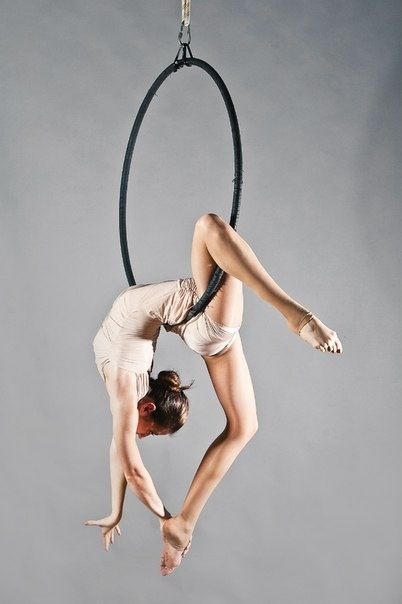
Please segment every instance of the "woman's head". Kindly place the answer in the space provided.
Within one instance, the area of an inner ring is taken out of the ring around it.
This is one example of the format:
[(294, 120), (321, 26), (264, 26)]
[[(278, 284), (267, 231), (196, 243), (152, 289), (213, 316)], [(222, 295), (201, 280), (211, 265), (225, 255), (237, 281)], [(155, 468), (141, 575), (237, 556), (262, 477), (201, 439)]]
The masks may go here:
[(187, 419), (189, 411), (189, 401), (184, 391), (192, 387), (194, 380), (188, 385), (183, 386), (177, 372), (172, 370), (159, 371), (157, 378), (150, 377), (150, 388), (146, 396), (138, 402), (139, 412), (140, 410), (137, 432), (141, 438), (150, 434), (172, 434), (180, 429), (184, 424)]

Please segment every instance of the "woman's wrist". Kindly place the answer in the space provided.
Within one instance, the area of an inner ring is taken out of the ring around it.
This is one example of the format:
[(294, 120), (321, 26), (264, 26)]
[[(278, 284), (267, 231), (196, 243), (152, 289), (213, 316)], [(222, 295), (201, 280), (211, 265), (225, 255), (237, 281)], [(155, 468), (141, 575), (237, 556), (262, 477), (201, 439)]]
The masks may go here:
[(112, 511), (109, 516), (110, 518), (111, 519), (118, 522), (121, 520), (122, 516), (122, 510), (117, 510), (119, 511)]
[(172, 516), (168, 510), (163, 505), (163, 516), (159, 515), (158, 514), (158, 518), (161, 523), (166, 520), (170, 519)]
[(164, 514), (163, 519), (168, 519), (172, 517), (172, 516), (168, 510), (164, 507)]

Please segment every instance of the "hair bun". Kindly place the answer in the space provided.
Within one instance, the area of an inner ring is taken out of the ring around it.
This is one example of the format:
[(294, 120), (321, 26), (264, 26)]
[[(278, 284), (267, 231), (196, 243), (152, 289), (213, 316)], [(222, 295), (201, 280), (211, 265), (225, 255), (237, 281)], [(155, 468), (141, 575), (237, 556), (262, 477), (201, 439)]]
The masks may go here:
[(157, 378), (149, 377), (150, 386), (152, 390), (156, 389), (160, 391), (165, 391), (176, 393), (182, 393), (186, 390), (192, 387), (194, 380), (188, 385), (181, 385), (181, 381), (179, 376), (177, 372), (173, 370), (163, 370), (158, 373)]
[(181, 380), (177, 372), (173, 371), (163, 370), (158, 373), (157, 381), (161, 386), (174, 392), (180, 391)]

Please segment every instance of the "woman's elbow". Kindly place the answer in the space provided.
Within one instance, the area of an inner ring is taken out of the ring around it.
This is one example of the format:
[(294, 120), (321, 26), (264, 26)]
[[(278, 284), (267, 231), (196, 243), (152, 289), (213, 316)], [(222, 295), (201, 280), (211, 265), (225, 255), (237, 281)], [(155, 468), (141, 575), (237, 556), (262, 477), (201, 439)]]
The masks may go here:
[(128, 466), (127, 468), (123, 469), (126, 480), (130, 483), (135, 484), (141, 484), (145, 480), (146, 476), (146, 471), (144, 467), (136, 465), (137, 466)]

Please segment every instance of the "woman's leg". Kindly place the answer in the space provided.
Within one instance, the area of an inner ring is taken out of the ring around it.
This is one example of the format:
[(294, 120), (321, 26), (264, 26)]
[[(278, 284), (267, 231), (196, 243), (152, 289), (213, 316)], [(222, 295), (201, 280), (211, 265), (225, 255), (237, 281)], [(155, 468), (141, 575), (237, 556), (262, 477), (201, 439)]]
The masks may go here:
[(203, 357), (213, 386), (226, 418), (226, 425), (223, 431), (208, 448), (196, 472), (182, 506), (180, 517), (193, 530), (200, 514), (208, 499), (241, 451), (257, 431), (258, 427), (258, 422), (254, 390), (247, 362), (244, 354), (240, 335), (225, 354), (217, 357)]
[[(226, 271), (222, 278), (220, 286), (214, 297), (205, 309), (206, 314), (219, 323), (231, 327), (240, 326), (242, 322), (243, 312), (243, 281)], [(197, 221), (194, 231), (191, 254), (191, 260), (192, 272), (200, 298), (208, 287), (209, 281), (216, 267), (216, 262), (208, 250), (205, 239), (205, 231), (208, 227), (207, 223), (210, 219), (203, 216)], [(217, 222), (211, 219), (213, 228), (217, 228)]]
[[(214, 440), (206, 451), (192, 480), (179, 514), (173, 518), (164, 522), (164, 536), (166, 540), (162, 554), (162, 567), (175, 568), (181, 563), (181, 552), (190, 539), (202, 510), (213, 492), (243, 449), (254, 435), (258, 427), (254, 390), (247, 363), (244, 355), (240, 335), (225, 354), (217, 357), (203, 357), (207, 367), (213, 386), (226, 417), (226, 427)], [(172, 550), (172, 544), (178, 549)]]
[[(246, 284), (261, 298), (276, 308), (285, 318), (289, 329), (299, 334), (306, 341), (318, 349), (323, 350), (342, 352), (342, 346), (337, 334), (299, 303), (290, 297), (274, 280), (265, 269), (249, 245), (229, 224), (216, 214), (210, 213), (203, 215), (197, 220), (194, 231), (191, 256), (192, 272), (200, 296), (206, 289), (211, 275), (217, 265), (228, 274), (221, 288), (214, 297), (206, 311), (213, 319), (226, 325), (240, 325), (243, 308), (243, 301), (241, 283)], [(308, 320), (307, 325), (302, 324)]]

